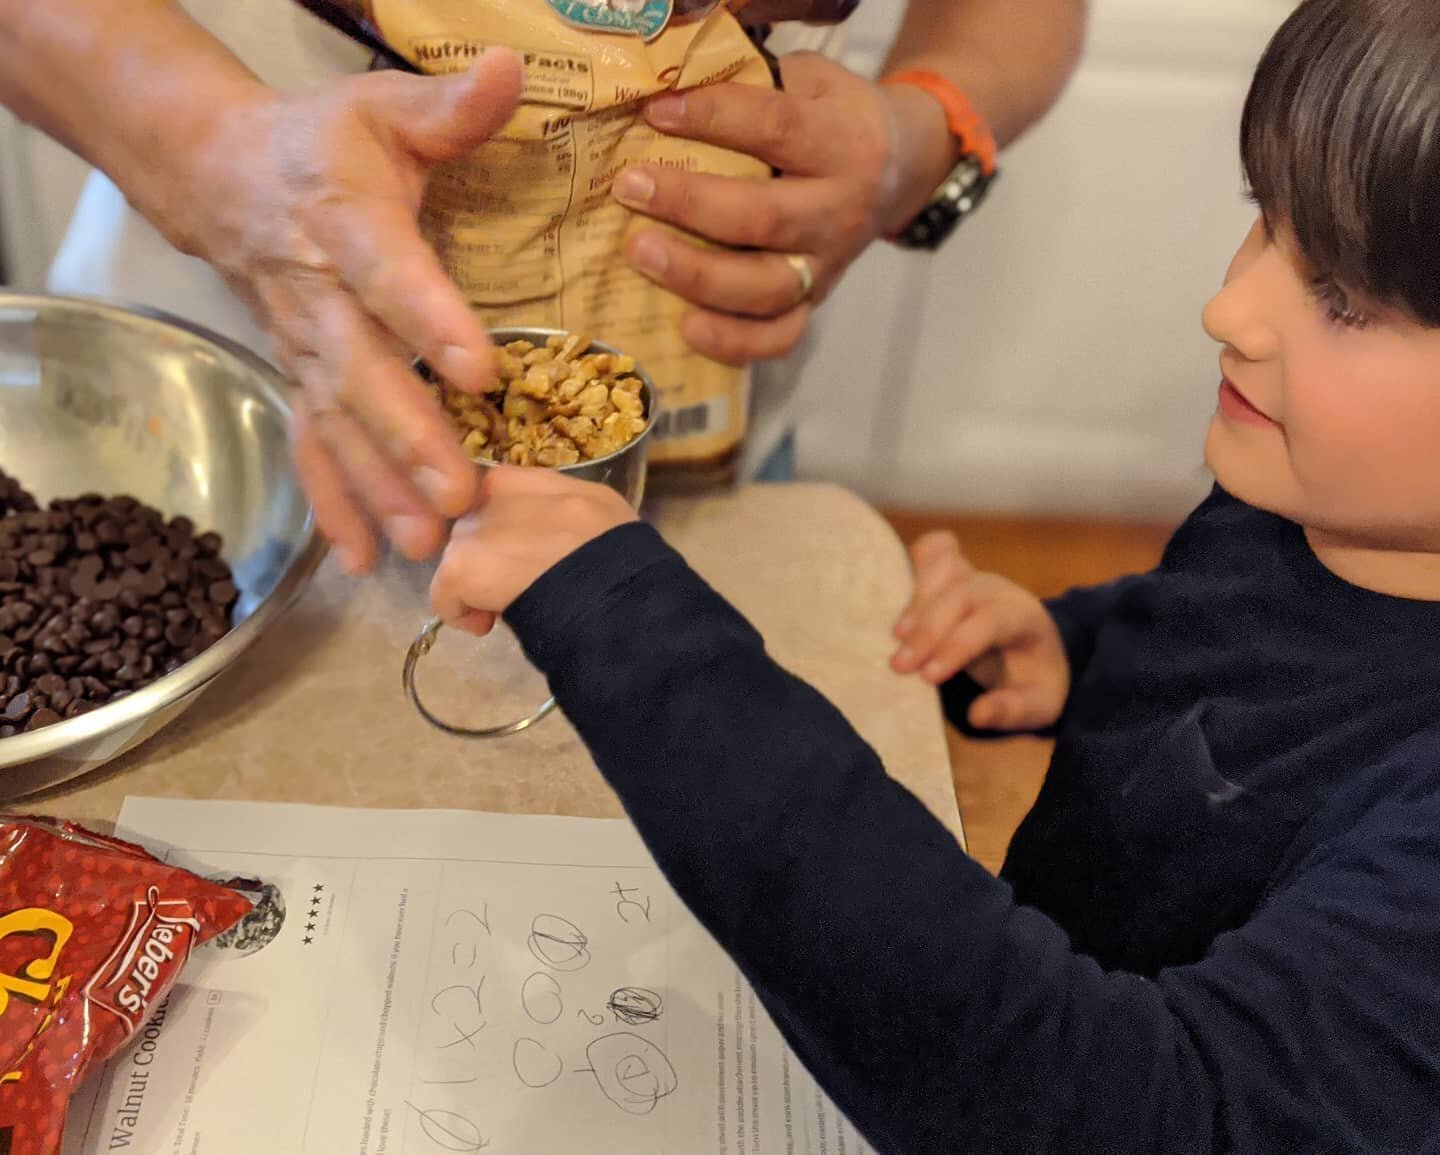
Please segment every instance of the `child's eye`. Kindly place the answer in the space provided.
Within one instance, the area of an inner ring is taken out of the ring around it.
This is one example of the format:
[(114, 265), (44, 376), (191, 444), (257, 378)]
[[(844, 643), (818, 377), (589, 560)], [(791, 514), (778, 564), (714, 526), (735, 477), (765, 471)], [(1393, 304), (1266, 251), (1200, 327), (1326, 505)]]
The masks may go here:
[(1369, 319), (1364, 313), (1352, 307), (1344, 289), (1327, 276), (1322, 275), (1311, 280), (1311, 290), (1317, 302), (1325, 309), (1327, 317), (1332, 323), (1348, 328), (1363, 329), (1368, 325)]

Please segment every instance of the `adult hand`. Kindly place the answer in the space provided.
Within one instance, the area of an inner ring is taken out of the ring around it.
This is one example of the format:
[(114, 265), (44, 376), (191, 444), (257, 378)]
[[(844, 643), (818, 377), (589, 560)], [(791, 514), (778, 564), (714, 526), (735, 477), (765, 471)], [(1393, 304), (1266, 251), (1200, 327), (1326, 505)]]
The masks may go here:
[(470, 153), (508, 121), (519, 99), (522, 65), (515, 53), (497, 50), (486, 52), (467, 73), (442, 79), (382, 71), (348, 79), (317, 92), (285, 96), (257, 86), (253, 99), (223, 111), (182, 199), (162, 214), (161, 225), (179, 246), (211, 263), (251, 306), (299, 388), (295, 459), (321, 529), (351, 571), (364, 572), (377, 558), (376, 522), (402, 553), (414, 559), (432, 554), (443, 541), (445, 519), (462, 514), (473, 502), (478, 480), (439, 408), (410, 367), (413, 356), (423, 356), (452, 386), (478, 390), (491, 372), (489, 339), (419, 231), (416, 217), (431, 166)]
[[(637, 270), (697, 306), (682, 322), (682, 335), (693, 348), (722, 362), (739, 365), (784, 355), (801, 340), (812, 310), (874, 238), (899, 230), (919, 209), (957, 159), (940, 104), (916, 89), (872, 83), (819, 55), (799, 52), (782, 59), (783, 92), (730, 82), (658, 98), (647, 105), (647, 121), (662, 132), (724, 147), (762, 160), (780, 173), (778, 179), (759, 181), (694, 173), (658, 166), (631, 166), (614, 183), (614, 196), (631, 209), (725, 247), (704, 248), (659, 229), (640, 230), (630, 241), (627, 256)], [(800, 273), (786, 257), (803, 258), (815, 283), (807, 296)]]
[(523, 592), (562, 559), (612, 529), (637, 519), (636, 512), (622, 496), (604, 485), (579, 481), (551, 469), (520, 467), (499, 467), (485, 470), (476, 510), (457, 522), (431, 585), (431, 600), (435, 613), (451, 625), (482, 636)]
[(1058, 721), (1069, 693), (1071, 674), (1058, 627), (1040, 599), (999, 575), (977, 571), (963, 555), (954, 535), (944, 532), (925, 535), (911, 549), (917, 584), (912, 599), (894, 627), (900, 644), (891, 665), (902, 674), (918, 673), (928, 682), (939, 685), (963, 669), (986, 690), (969, 708), (969, 722), (977, 728), (1014, 731), (1042, 729)]

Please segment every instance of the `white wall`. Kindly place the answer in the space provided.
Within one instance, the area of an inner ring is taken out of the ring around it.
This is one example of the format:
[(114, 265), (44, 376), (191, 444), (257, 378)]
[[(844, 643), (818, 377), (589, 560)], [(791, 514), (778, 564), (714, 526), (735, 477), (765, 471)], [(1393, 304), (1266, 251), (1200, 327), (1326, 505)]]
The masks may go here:
[(11, 285), (35, 291), (43, 288), (46, 270), (60, 242), (89, 168), (72, 154), (44, 136), (19, 124), (4, 110), (0, 108), (0, 240)]
[[(1089, 48), (1070, 89), (1049, 118), (1008, 153), (991, 198), (935, 258), (903, 254), (879, 245), (854, 268), (823, 313), (823, 335), (805, 370), (806, 411), (799, 442), (802, 473), (843, 479), (876, 500), (899, 504), (1172, 515), (1206, 490), (1199, 449), (1218, 383), (1216, 351), (1199, 327), (1199, 313), (1252, 216), (1241, 198), (1237, 149), (1239, 114), (1252, 67), (1292, 0), (1094, 0)], [(882, 56), (896, 8), (871, 2), (850, 44), (852, 67), (871, 70)]]

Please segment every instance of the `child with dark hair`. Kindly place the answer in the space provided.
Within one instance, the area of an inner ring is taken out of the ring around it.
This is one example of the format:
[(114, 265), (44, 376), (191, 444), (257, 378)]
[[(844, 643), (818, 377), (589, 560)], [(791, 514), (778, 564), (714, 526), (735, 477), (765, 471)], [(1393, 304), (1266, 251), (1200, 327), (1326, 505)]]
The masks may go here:
[(919, 543), (915, 597), (898, 624), (897, 668), (940, 684), (949, 717), (974, 729), (1053, 731), (1058, 741), (1046, 784), (997, 881), (972, 862), (825, 700), (771, 662), (758, 635), (614, 496), (538, 470), (492, 475), (482, 508), (458, 528), (434, 587), (437, 608), (476, 629), (504, 611), (681, 896), (743, 969), (793, 1048), (879, 1152), (912, 1155), (960, 1152), (1416, 1152), (1440, 1150), (1440, 5), (1434, 0), (1305, 0), (1280, 30), (1262, 60), (1245, 110), (1242, 155), (1260, 213), (1203, 320), (1220, 345), (1223, 380), (1205, 451), (1218, 485), (1175, 535), (1158, 570), (1043, 604), (1002, 578), (973, 572), (949, 538)]

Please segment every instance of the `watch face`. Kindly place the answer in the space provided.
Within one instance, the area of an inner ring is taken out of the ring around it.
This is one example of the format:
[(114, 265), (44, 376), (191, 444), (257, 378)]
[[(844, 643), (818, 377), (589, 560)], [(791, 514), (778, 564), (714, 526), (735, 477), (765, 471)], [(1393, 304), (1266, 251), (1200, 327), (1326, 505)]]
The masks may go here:
[(933, 251), (945, 241), (963, 219), (980, 206), (998, 173), (986, 176), (979, 158), (968, 154), (960, 162), (934, 194), (929, 202), (916, 216), (897, 239), (902, 246)]

